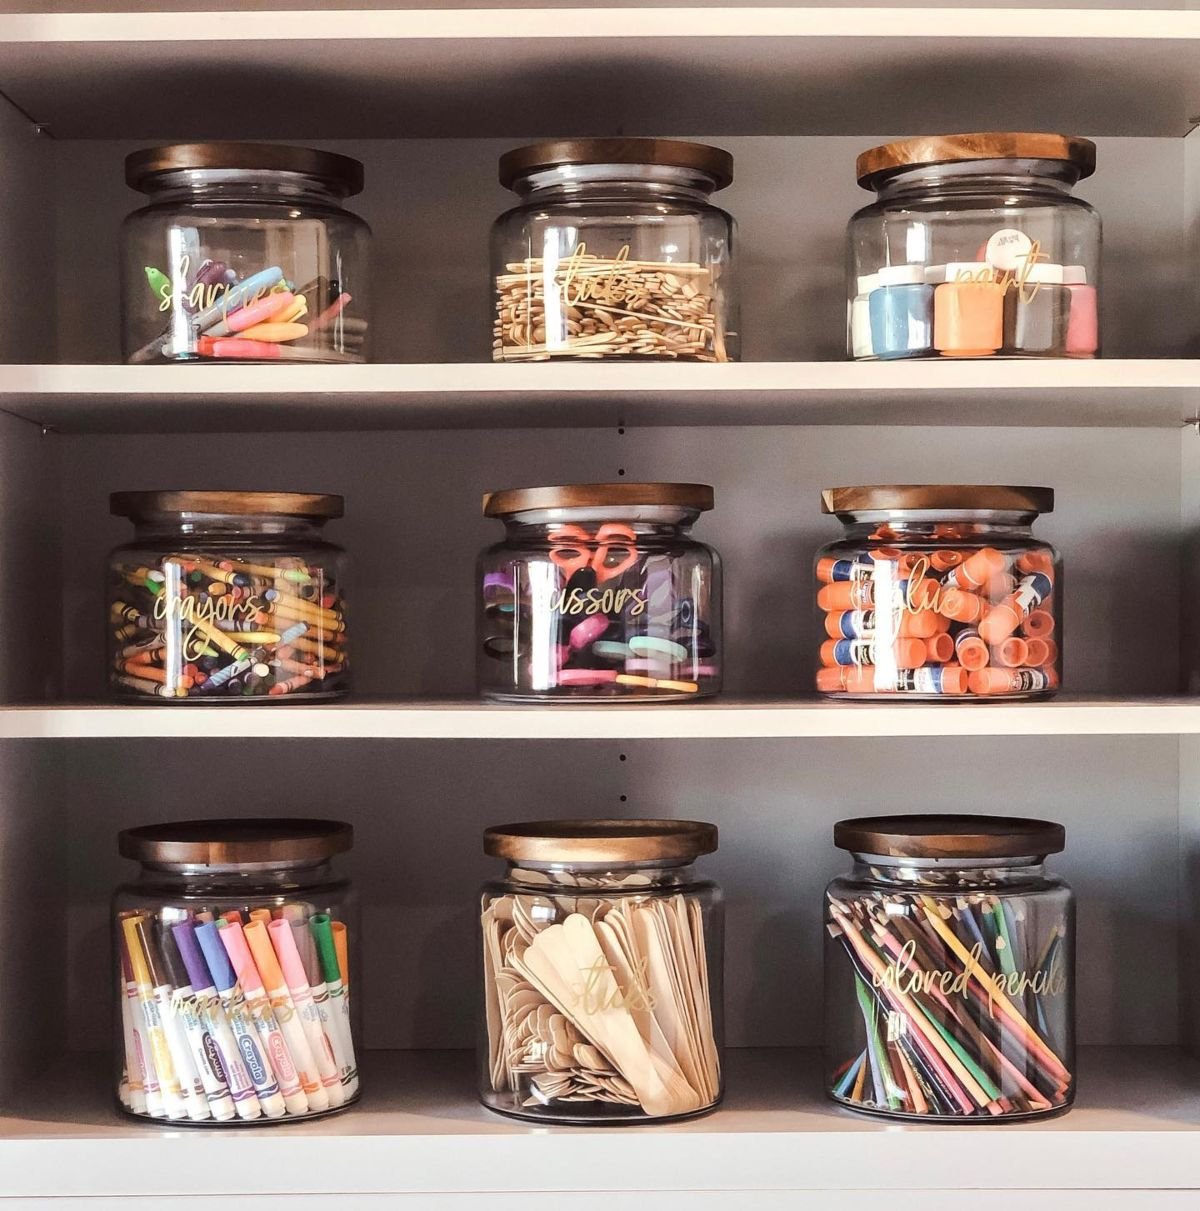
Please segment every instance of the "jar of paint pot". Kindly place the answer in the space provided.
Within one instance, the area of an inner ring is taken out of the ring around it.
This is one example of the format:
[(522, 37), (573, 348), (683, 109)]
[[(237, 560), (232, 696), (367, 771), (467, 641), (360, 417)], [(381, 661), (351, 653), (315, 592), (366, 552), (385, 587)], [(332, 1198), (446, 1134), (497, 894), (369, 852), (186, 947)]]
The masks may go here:
[(1075, 911), (1070, 886), (1045, 868), (1046, 856), (1064, 850), (1063, 826), (1039, 820), (971, 815), (912, 815), (839, 821), (834, 843), (854, 856), (852, 871), (830, 883), (825, 896), (825, 1074), (829, 1096), (847, 1108), (888, 1118), (986, 1123), (1051, 1115), (1071, 1107), (1075, 1095), (1074, 1016)]
[(1050, 696), (1061, 681), (1061, 561), (1055, 549), (1032, 535), (1032, 524), (1039, 514), (1053, 511), (1052, 489), (993, 485), (876, 485), (825, 489), (821, 508), (843, 522), (844, 536), (818, 551), (815, 567), (819, 654), (816, 689), (837, 698), (955, 700), (966, 698), (1026, 699)]
[(193, 821), (127, 829), (117, 838), (121, 855), (141, 864), (137, 877), (117, 888), (112, 905), (117, 1099), (126, 1113), (178, 1125), (233, 1126), (290, 1121), (327, 1114), (352, 1105), (359, 1097), (359, 909), (351, 883), (334, 869), (332, 858), (352, 847), (352, 829), (348, 824), (311, 819), (247, 819)]
[(713, 488), (699, 484), (624, 482), (514, 489), (486, 494), (483, 514), (505, 522), (506, 536), (480, 556), (477, 573), (477, 675), (481, 694), (500, 700), (687, 701), (718, 693), (721, 683), (721, 566), (716, 551), (692, 538), (689, 530), (701, 513), (713, 507)]
[(358, 362), (367, 360), (369, 311), (368, 282), (370, 232), (365, 222), (342, 207), (343, 200), (363, 189), (363, 165), (348, 157), (306, 148), (244, 143), (214, 142), (170, 145), (139, 151), (126, 158), (126, 183), (148, 196), (148, 203), (125, 220), (122, 233), (121, 278), (124, 358), (131, 363), (208, 360), (223, 361)]
[(1095, 171), (1095, 145), (1086, 139), (1050, 134), (988, 133), (914, 138), (873, 148), (857, 158), (858, 184), (876, 193), (876, 201), (853, 216), (848, 231), (848, 355), (856, 360), (937, 357), (1096, 357), (1099, 352), (1098, 310), (1102, 225), (1097, 211), (1071, 193), (1075, 184)]
[(537, 361), (581, 358), (723, 362), (738, 359), (738, 311), (732, 271), (735, 221), (711, 202), (711, 195), (732, 182), (733, 157), (718, 148), (680, 141), (646, 138), (561, 139), (515, 149), (500, 158), (499, 181), (519, 196), (520, 203), (497, 220), (491, 233), (495, 297), (493, 358), (498, 361)]
[(481, 912), (484, 995), (479, 1034), (480, 1088), (483, 1105), (507, 1115), (537, 1122), (580, 1125), (655, 1122), (691, 1117), (716, 1108), (723, 1095), (723, 904), (719, 887), (695, 873), (695, 859), (717, 850), (717, 831), (714, 825), (682, 820), (579, 820), (516, 824), (486, 829), (484, 851), (507, 862), (506, 873), (482, 889)]
[(284, 702), (341, 697), (350, 690), (345, 594), (346, 554), (321, 535), (327, 520), (343, 516), (343, 498), (331, 495), (278, 492), (116, 492), (110, 499), (111, 512), (135, 522), (135, 540), (114, 550), (109, 557), (108, 644), (110, 691), (122, 701), (187, 703)]

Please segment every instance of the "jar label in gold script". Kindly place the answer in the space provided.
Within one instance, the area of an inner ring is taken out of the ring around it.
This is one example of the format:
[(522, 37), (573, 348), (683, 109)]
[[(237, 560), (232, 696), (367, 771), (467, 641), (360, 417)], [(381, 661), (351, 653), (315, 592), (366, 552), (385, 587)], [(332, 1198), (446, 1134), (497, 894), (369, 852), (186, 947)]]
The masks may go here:
[[(271, 604), (256, 595), (238, 601), (228, 594), (215, 597), (179, 596), (166, 592), (156, 598), (153, 609), (153, 617), (157, 620), (181, 625), (183, 655), (186, 660), (193, 660), (210, 652), (211, 642), (204, 632), (204, 626), (196, 626), (196, 620), (212, 628), (220, 621), (235, 623), (248, 620), (260, 613), (271, 613)], [(230, 638), (236, 640), (236, 632), (230, 632)]]
[[(981, 267), (977, 270), (961, 269), (956, 272), (954, 281), (960, 283), (999, 285), (1004, 293), (1016, 289), (1022, 302), (1031, 303), (1040, 289), (1041, 281), (1028, 281), (1035, 265), (1050, 259), (1041, 250), (1040, 241), (1031, 240), (1027, 251), (1012, 257), (1013, 264), (1011, 268), (989, 264)], [(1000, 232), (998, 236), (1023, 234), (1015, 232)]]
[(590, 615), (601, 613), (612, 615), (627, 611), (630, 617), (640, 616), (646, 609), (647, 597), (644, 589), (602, 589), (594, 588), (585, 590), (578, 588), (568, 590), (564, 588), (553, 594), (550, 601), (550, 609), (564, 615)]
[[(982, 944), (977, 942), (969, 953), (969, 961), (961, 971), (932, 969), (925, 971), (916, 965), (916, 943), (911, 940), (905, 943), (896, 959), (872, 975), (873, 986), (907, 995), (939, 993), (944, 996), (966, 996), (973, 979), (978, 986), (977, 972), (987, 970), (982, 962), (984, 951)], [(1060, 953), (1056, 953), (1050, 964), (1036, 971), (986, 972), (990, 984), (1008, 997), (1020, 997), (1030, 990), (1038, 995), (1061, 996), (1067, 989), (1067, 976)], [(993, 998), (991, 989), (983, 985), (989, 1003)]]
[(588, 1014), (602, 1013), (606, 1010), (623, 1008), (632, 1011), (652, 1011), (655, 1007), (655, 1001), (648, 987), (647, 964), (645, 958), (639, 959), (629, 988), (623, 990), (617, 980), (615, 969), (602, 958), (582, 971), (584, 979), (576, 998), (576, 1007), (582, 1012)]
[(631, 253), (629, 245), (624, 245), (613, 259), (607, 263), (610, 269), (602, 273), (591, 273), (582, 277), (581, 271), (585, 265), (586, 243), (581, 243), (576, 246), (567, 260), (560, 263), (560, 271), (566, 273), (559, 288), (563, 301), (572, 306), (582, 302), (591, 301), (616, 305), (626, 301), (630, 293), (629, 284), (625, 279), (632, 269), (624, 267)]

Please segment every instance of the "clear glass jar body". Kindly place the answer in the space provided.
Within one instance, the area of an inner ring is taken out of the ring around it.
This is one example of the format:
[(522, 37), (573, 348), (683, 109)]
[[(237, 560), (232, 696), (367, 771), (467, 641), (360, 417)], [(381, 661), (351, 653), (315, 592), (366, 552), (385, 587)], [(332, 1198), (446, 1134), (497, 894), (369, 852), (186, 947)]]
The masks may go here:
[(829, 1096), (851, 1108), (897, 1119), (994, 1122), (997, 1118), (1028, 1118), (1064, 1110), (1074, 1100), (1074, 899), (1066, 883), (1045, 871), (1040, 857), (973, 860), (890, 858), (856, 855), (852, 873), (829, 884), (825, 901), (825, 1072)]
[(1101, 221), (1097, 211), (1070, 193), (1078, 172), (1070, 164), (1032, 160), (999, 160), (918, 167), (898, 173), (878, 184), (878, 200), (853, 215), (848, 232), (847, 356), (857, 360), (938, 357), (1096, 357), (1100, 352), (1098, 313), (1101, 257)]
[(697, 878), (691, 865), (523, 864), (510, 864), (505, 878), (484, 885), (481, 904), (484, 1004), (479, 1025), (480, 1090), (483, 1104), (496, 1111), (537, 1122), (573, 1124), (633, 1123), (689, 1117), (713, 1109), (723, 1097), (723, 904), (717, 885)]
[[(360, 1039), (359, 908), (352, 886), (327, 862), (217, 867), (145, 866), (137, 879), (116, 889), (112, 904), (116, 1047), (115, 1088), (120, 1106), (131, 1114), (179, 1125), (240, 1126), (312, 1117), (345, 1108), (360, 1097), (356, 1050)], [(258, 956), (264, 944), (287, 975), (220, 972), (222, 961), (236, 968), (228, 949), (229, 927), (212, 924), (234, 913), (255, 973), (270, 969)], [(301, 961), (301, 975), (283, 957), (291, 948)], [(209, 952), (215, 946), (226, 959), (214, 962)]]
[(362, 362), (368, 358), (370, 228), (359, 218), (341, 207), (342, 195), (320, 180), (299, 173), (258, 170), (194, 169), (163, 173), (141, 187), (151, 194), (150, 203), (127, 217), (122, 228), (122, 278), (123, 352), (126, 362), (235, 361)]
[(343, 549), (322, 539), (316, 522), (287, 517), (172, 513), (138, 522), (135, 541), (117, 548), (109, 556), (107, 633), (111, 694), (124, 701), (188, 703), (273, 702), (338, 698), (350, 691), (344, 586), (347, 558)]
[(496, 361), (620, 358), (722, 362), (738, 358), (738, 312), (733, 270), (734, 220), (709, 200), (716, 182), (698, 171), (659, 165), (591, 165), (545, 170), (520, 178), (513, 188), (525, 199), (498, 219), (492, 229), (492, 261), (496, 306), (492, 353)]
[(1046, 697), (1061, 684), (1061, 561), (1056, 549), (1032, 536), (1030, 515), (984, 510), (954, 512), (915, 510), (842, 514), (846, 536), (818, 551), (815, 567), (819, 642), (817, 691), (838, 698), (993, 699)]
[(716, 694), (721, 686), (721, 566), (717, 553), (688, 534), (697, 512), (668, 506), (565, 508), (520, 514), (506, 521), (506, 539), (484, 551), (478, 562), (477, 671), (479, 690), (484, 696), (500, 700), (683, 701)]

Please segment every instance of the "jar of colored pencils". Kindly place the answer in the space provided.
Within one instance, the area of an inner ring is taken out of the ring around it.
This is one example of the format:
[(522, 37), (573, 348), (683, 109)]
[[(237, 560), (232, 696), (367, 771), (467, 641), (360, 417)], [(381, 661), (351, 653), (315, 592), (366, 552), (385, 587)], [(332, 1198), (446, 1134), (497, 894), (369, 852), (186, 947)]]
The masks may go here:
[(654, 1122), (691, 1117), (713, 1109), (721, 1099), (723, 917), (720, 889), (694, 872), (693, 861), (717, 848), (717, 830), (713, 825), (681, 820), (584, 820), (516, 824), (487, 829), (485, 851), (508, 862), (507, 874), (482, 889), (481, 916), (484, 1004), (480, 1018), (480, 1099), (492, 1110), (530, 1121), (579, 1125)]
[(331, 495), (276, 492), (151, 491), (113, 493), (110, 511), (134, 520), (135, 541), (114, 550), (109, 559), (108, 633), (110, 690), (118, 699), (143, 702), (282, 702), (340, 697), (349, 690), (344, 551), (321, 537), (325, 521), (343, 516), (343, 498)]
[(117, 889), (113, 902), (113, 961), (117, 1035), (115, 1086), (120, 1107), (130, 1114), (180, 1125), (236, 1126), (311, 1117), (343, 1109), (359, 1099), (357, 1000), (351, 1001), (351, 979), (357, 966), (358, 906), (351, 884), (334, 870), (331, 859), (352, 846), (350, 825), (306, 818), (193, 821), (128, 829), (118, 835), (120, 854), (141, 864), (139, 876)]
[(1065, 848), (1063, 826), (1029, 819), (963, 815), (916, 815), (845, 820), (835, 826), (835, 844), (855, 856), (851, 874), (835, 880), (826, 892), (826, 1077), (831, 1098), (847, 1107), (885, 1117), (926, 1121), (1028, 1119), (1064, 1111), (1074, 1100), (1074, 902), (1070, 887), (1044, 867), (1045, 857)]

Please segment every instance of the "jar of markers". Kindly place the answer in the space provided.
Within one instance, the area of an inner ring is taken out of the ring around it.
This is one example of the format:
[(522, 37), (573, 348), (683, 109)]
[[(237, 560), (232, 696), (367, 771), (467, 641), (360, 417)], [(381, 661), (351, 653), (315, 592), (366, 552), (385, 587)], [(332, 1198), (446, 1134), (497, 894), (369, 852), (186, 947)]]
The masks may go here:
[(717, 693), (721, 684), (721, 566), (716, 551), (690, 537), (691, 525), (714, 504), (712, 488), (694, 483), (616, 483), (512, 489), (484, 496), (484, 515), (504, 521), (506, 537), (480, 555), (477, 576), (477, 673), (481, 694), (500, 700), (685, 701)]
[(697, 872), (696, 859), (717, 849), (717, 831), (714, 825), (684, 820), (575, 820), (515, 824), (486, 829), (484, 850), (508, 863), (504, 874), (484, 886), (481, 901), (484, 1003), (480, 1031), (481, 1100), (492, 1110), (534, 1122), (578, 1125), (651, 1122), (690, 1117), (713, 1109), (723, 1096), (723, 903), (720, 888)]
[(108, 637), (110, 690), (115, 697), (129, 701), (187, 703), (282, 702), (340, 697), (350, 689), (345, 587), (346, 553), (320, 534), (325, 521), (343, 516), (341, 496), (280, 492), (147, 491), (114, 493), (110, 510), (135, 522), (135, 539), (111, 552), (108, 569)]
[(877, 194), (875, 201), (852, 217), (848, 234), (848, 355), (856, 360), (940, 357), (1096, 357), (1100, 347), (1098, 316), (1102, 220), (1095, 210), (1072, 193), (1073, 186), (1095, 170), (1095, 146), (1090, 140), (1053, 134), (985, 133), (914, 138), (873, 148), (857, 158), (858, 183)]
[(835, 845), (853, 854), (853, 869), (830, 884), (825, 897), (825, 1044), (827, 1089), (834, 1100), (861, 1113), (915, 1121), (991, 1123), (1048, 1116), (1069, 1108), (1075, 1098), (1074, 1013), (1075, 912), (1071, 888), (1045, 866), (1045, 858), (1065, 848), (1063, 826), (1039, 820), (969, 815), (918, 815), (845, 820), (835, 825)]
[(733, 275), (734, 220), (711, 201), (713, 194), (731, 184), (733, 157), (719, 148), (683, 141), (648, 138), (588, 138), (551, 141), (514, 149), (500, 158), (500, 184), (514, 191), (521, 201), (497, 220), (491, 233), (495, 300), (493, 355), (496, 361), (604, 359), (722, 362), (738, 359), (738, 317)]
[(823, 510), (840, 518), (845, 536), (819, 550), (815, 564), (819, 654), (816, 689), (823, 694), (844, 698), (995, 699), (1044, 697), (1059, 688), (1061, 676), (1061, 562), (1054, 548), (1033, 536), (1031, 525), (1038, 515), (1053, 510), (1051, 489), (994, 485), (876, 485), (827, 489), (823, 494)]
[(234, 1126), (309, 1118), (342, 1109), (359, 1099), (356, 1045), (360, 1037), (357, 988), (359, 911), (351, 884), (333, 868), (333, 858), (351, 847), (353, 836), (349, 824), (306, 819), (193, 821), (133, 828), (119, 833), (119, 853), (141, 865), (136, 878), (118, 888), (113, 899), (113, 957), (117, 1031), (115, 1086), (120, 1107), (136, 1116), (182, 1124)]
[(127, 184), (149, 196), (147, 204), (126, 219), (122, 234), (122, 301), (124, 357), (131, 364), (181, 361), (360, 362), (366, 360), (369, 312), (368, 285), (370, 231), (364, 221), (343, 208), (343, 199), (363, 189), (363, 165), (348, 157), (307, 148), (262, 144), (217, 142), (169, 145), (136, 152), (126, 159)]

